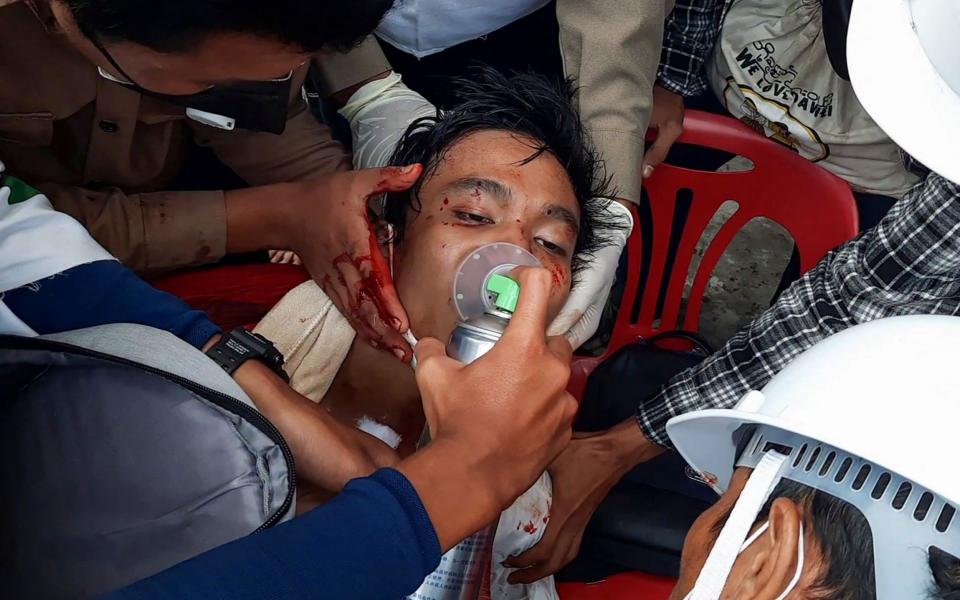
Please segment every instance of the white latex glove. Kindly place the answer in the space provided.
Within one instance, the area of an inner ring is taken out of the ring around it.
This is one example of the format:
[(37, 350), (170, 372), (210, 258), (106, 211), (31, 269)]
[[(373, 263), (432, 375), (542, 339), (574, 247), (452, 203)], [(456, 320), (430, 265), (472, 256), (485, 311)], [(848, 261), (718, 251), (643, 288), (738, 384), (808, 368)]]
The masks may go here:
[(368, 83), (356, 91), (338, 112), (350, 123), (353, 141), (353, 162), (356, 169), (386, 166), (398, 142), (410, 124), (418, 118), (437, 115), (437, 109), (422, 96), (405, 85), (398, 74), (392, 73), (385, 78)]
[(589, 339), (597, 330), (603, 310), (614, 282), (620, 256), (634, 225), (632, 214), (628, 208), (619, 202), (610, 202), (607, 208), (609, 220), (623, 225), (605, 232), (610, 239), (610, 244), (594, 252), (593, 259), (579, 275), (579, 280), (560, 313), (552, 323), (548, 330), (548, 335), (565, 335), (575, 350)]

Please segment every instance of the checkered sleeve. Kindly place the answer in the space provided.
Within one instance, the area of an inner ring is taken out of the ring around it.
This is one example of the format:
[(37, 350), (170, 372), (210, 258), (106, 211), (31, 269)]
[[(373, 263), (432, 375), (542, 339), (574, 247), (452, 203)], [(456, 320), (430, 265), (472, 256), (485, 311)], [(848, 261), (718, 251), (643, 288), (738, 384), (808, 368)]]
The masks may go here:
[(666, 22), (660, 62), (657, 74), (657, 81), (662, 87), (686, 97), (696, 96), (708, 88), (704, 72), (704, 65), (718, 37), (729, 0), (678, 0)]
[(781, 295), (777, 302), (705, 361), (673, 378), (659, 394), (640, 405), (636, 420), (649, 440), (670, 448), (665, 426), (670, 417), (705, 408), (731, 408), (750, 389), (759, 389), (794, 358), (820, 340), (853, 325), (884, 317), (913, 314), (960, 314), (960, 187), (933, 173), (895, 205), (878, 226), (832, 252)]

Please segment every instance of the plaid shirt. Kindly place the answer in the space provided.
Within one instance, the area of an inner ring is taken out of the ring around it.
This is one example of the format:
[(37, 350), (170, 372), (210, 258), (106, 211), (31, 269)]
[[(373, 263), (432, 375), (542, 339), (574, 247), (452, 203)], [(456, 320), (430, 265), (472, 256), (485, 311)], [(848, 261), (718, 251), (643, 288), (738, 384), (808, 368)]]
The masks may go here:
[(686, 97), (697, 96), (708, 88), (704, 72), (704, 65), (718, 38), (726, 12), (733, 0), (677, 0), (673, 10), (666, 21), (660, 63), (657, 74), (657, 81), (662, 87)]
[(826, 337), (851, 326), (883, 317), (914, 314), (960, 315), (960, 186), (932, 173), (897, 203), (879, 225), (828, 254), (824, 259), (780, 296), (776, 303), (701, 364), (674, 377), (660, 394), (641, 404), (636, 419), (647, 438), (662, 446), (671, 447), (664, 427), (672, 416), (704, 408), (732, 408), (747, 391), (761, 388), (799, 354)]

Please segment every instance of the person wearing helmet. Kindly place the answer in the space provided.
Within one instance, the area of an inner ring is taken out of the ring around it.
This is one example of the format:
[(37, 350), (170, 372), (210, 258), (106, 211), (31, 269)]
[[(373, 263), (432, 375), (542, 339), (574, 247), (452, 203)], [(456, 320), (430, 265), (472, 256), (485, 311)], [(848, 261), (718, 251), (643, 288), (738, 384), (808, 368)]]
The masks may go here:
[(847, 58), (852, 84), (863, 107), (892, 140), (931, 172), (899, 201), (876, 227), (829, 253), (819, 264), (780, 295), (777, 302), (698, 366), (678, 374), (657, 394), (648, 398), (623, 398), (637, 408), (635, 416), (596, 434), (578, 434), (549, 469), (556, 490), (566, 490), (551, 507), (551, 518), (540, 544), (506, 562), (517, 569), (511, 579), (518, 583), (533, 581), (557, 571), (577, 555), (586, 525), (609, 490), (630, 470), (674, 447), (665, 425), (672, 417), (703, 408), (731, 408), (748, 390), (761, 388), (798, 355), (826, 337), (857, 324), (889, 316), (927, 314), (960, 315), (960, 154), (956, 151), (960, 132), (960, 58), (951, 43), (960, 27), (960, 4), (952, 0), (876, 0), (854, 2), (847, 39)]
[[(960, 333), (960, 318), (943, 316), (908, 316), (880, 320), (851, 328), (813, 346), (758, 391), (747, 392), (734, 409), (705, 409), (674, 418), (666, 425), (669, 436), (683, 457), (722, 497), (696, 520), (684, 543), (680, 578), (670, 600), (761, 599), (807, 598), (857, 600), (863, 599), (956, 598), (960, 592), (960, 517), (956, 513), (960, 492), (951, 454), (945, 451), (960, 413), (960, 384), (955, 367), (955, 341)], [(909, 410), (903, 410), (903, 398), (911, 398)]]

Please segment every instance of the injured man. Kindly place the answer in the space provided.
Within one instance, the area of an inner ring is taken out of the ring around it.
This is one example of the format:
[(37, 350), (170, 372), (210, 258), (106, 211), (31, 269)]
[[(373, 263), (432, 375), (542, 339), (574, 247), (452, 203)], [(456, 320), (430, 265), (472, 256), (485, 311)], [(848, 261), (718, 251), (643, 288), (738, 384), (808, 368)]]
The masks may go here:
[[(627, 224), (609, 219), (607, 181), (597, 156), (588, 143), (572, 103), (573, 89), (569, 83), (554, 84), (533, 75), (506, 76), (485, 70), (463, 85), (462, 97), (470, 99), (451, 111), (418, 119), (405, 132), (392, 153), (392, 164), (424, 164), (424, 175), (409, 192), (387, 196), (375, 212), (380, 244), (390, 261), (398, 294), (409, 316), (412, 334), (447, 340), (459, 319), (452, 294), (454, 275), (469, 253), (490, 243), (507, 242), (529, 251), (554, 276), (549, 317), (556, 317), (577, 282), (578, 271)], [(411, 366), (356, 339), (353, 328), (312, 280), (290, 291), (259, 324), (256, 330), (275, 342), (285, 359), (292, 386), (345, 423), (358, 427), (394, 446), (401, 458), (414, 452), (426, 422)], [(547, 474), (503, 514), (494, 547), (491, 587), (495, 598), (556, 598), (551, 578), (529, 586), (508, 586), (501, 561), (537, 543), (549, 518), (551, 490)], [(302, 509), (323, 499), (305, 494)]]

